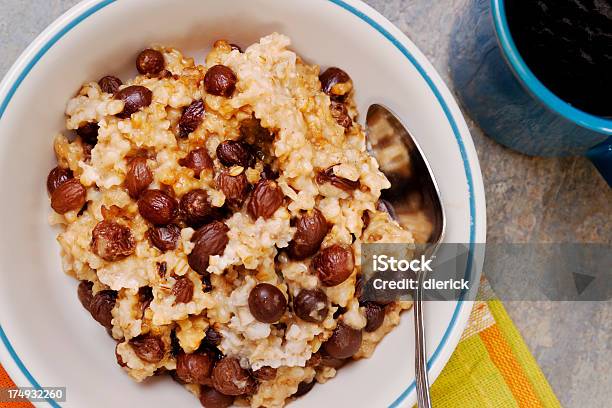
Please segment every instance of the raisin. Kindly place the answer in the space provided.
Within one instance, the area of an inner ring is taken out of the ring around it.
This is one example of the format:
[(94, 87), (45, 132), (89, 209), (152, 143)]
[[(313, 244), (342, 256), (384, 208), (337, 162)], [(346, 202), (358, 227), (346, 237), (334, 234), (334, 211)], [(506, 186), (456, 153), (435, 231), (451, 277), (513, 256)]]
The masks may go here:
[(210, 94), (218, 96), (231, 97), (235, 90), (237, 81), (237, 78), (235, 74), (229, 67), (222, 65), (215, 65), (206, 72), (204, 80), (204, 89)]
[(57, 186), (51, 195), (51, 207), (58, 213), (63, 214), (70, 211), (80, 210), (84, 205), (86, 201), (86, 191), (85, 187), (81, 185), (79, 179), (73, 178), (66, 181)]
[(163, 359), (165, 352), (165, 347), (161, 338), (148, 334), (133, 338), (129, 341), (135, 353), (140, 359), (150, 363), (158, 363)]
[(292, 240), (289, 245), (288, 250), (289, 255), (294, 259), (301, 260), (313, 255), (318, 251), (323, 240), (327, 234), (329, 229), (327, 221), (323, 215), (319, 210), (315, 209), (312, 212), (304, 214), (297, 219), (296, 224), (296, 231)]
[(143, 108), (148, 107), (151, 103), (153, 94), (149, 89), (143, 86), (136, 85), (132, 85), (118, 91), (114, 96), (115, 99), (122, 100), (124, 103), (124, 108), (117, 116), (121, 118), (129, 118), (134, 113)]
[(73, 178), (73, 174), (71, 170), (67, 168), (57, 167), (51, 170), (47, 178), (47, 189), (49, 194), (52, 194), (60, 185)]
[(182, 115), (179, 121), (179, 137), (183, 138), (187, 137), (190, 133), (194, 132), (197, 128), (202, 122), (205, 110), (204, 103), (201, 99), (193, 102), (184, 110)]
[(209, 256), (214, 255), (221, 255), (229, 241), (228, 234), (229, 228), (223, 223), (219, 221), (215, 221), (197, 230), (192, 239), (195, 243), (195, 245), (188, 257), (188, 261), (191, 268), (202, 275), (206, 274), (206, 269), (208, 268)]
[(229, 171), (224, 171), (217, 177), (216, 182), (217, 188), (225, 194), (226, 202), (230, 207), (236, 210), (240, 209), (248, 196), (250, 188), (247, 178), (244, 172), (242, 172), (236, 176), (232, 176)]
[(103, 326), (109, 330), (112, 330), (112, 311), (116, 302), (117, 292), (110, 290), (104, 290), (98, 292), (92, 299), (90, 305), (89, 310), (93, 318)]
[(176, 249), (178, 242), (180, 238), (181, 230), (176, 224), (170, 224), (166, 226), (160, 226), (154, 227), (148, 230), (148, 236), (149, 240), (153, 246), (157, 248), (163, 252)]
[(136, 62), (136, 66), (140, 74), (146, 75), (144, 74), (154, 75), (160, 73), (164, 68), (165, 63), (163, 54), (157, 50), (151, 49), (144, 49), (138, 56)]
[(178, 206), (175, 199), (166, 193), (160, 190), (148, 190), (143, 193), (138, 201), (138, 206), (139, 212), (143, 218), (155, 225), (164, 225), (168, 224), (174, 220), (178, 213)]
[(125, 184), (129, 194), (132, 198), (137, 198), (142, 192), (146, 190), (153, 180), (153, 175), (148, 167), (146, 158), (142, 157), (136, 157), (131, 160), (129, 164), (128, 171), (126, 175)]
[(213, 162), (208, 153), (206, 148), (198, 148), (189, 152), (186, 157), (178, 160), (179, 165), (192, 169), (194, 172), (194, 177), (199, 179), (202, 171), (206, 169), (213, 169)]
[(111, 94), (115, 94), (119, 89), (119, 87), (123, 84), (121, 79), (114, 76), (103, 76), (98, 82), (99, 86), (101, 87), (102, 91)]
[(106, 220), (98, 223), (92, 232), (91, 248), (93, 252), (104, 260), (112, 262), (126, 257), (132, 254), (135, 250), (136, 244), (133, 236), (129, 227), (125, 226), (113, 221)]
[(360, 181), (354, 181), (341, 177), (335, 175), (333, 171), (334, 165), (322, 171), (319, 171), (317, 175), (316, 180), (318, 184), (331, 183), (335, 187), (345, 191), (349, 191), (357, 189), (360, 187)]
[(254, 219), (261, 217), (265, 219), (270, 218), (283, 203), (284, 195), (281, 189), (274, 181), (268, 180), (260, 180), (256, 186), (250, 199), (248, 205), (248, 211)]
[(172, 289), (172, 293), (175, 297), (175, 303), (187, 303), (191, 301), (193, 297), (194, 289), (194, 285), (192, 281), (186, 276), (178, 277)]
[(335, 244), (318, 253), (313, 259), (312, 265), (323, 285), (328, 286), (335, 286), (345, 281), (352, 273), (354, 266), (354, 257), (352, 249)]
[(236, 358), (225, 357), (217, 362), (213, 370), (212, 379), (213, 377), (213, 385), (216, 390), (226, 395), (230, 395), (234, 396), (252, 393), (255, 387), (255, 382), (250, 376), (247, 370), (243, 369)]
[(255, 162), (255, 158), (252, 152), (252, 148), (247, 143), (239, 141), (227, 140), (219, 144), (216, 151), (219, 161), (226, 166), (232, 166), (237, 165), (245, 168), (252, 167)]

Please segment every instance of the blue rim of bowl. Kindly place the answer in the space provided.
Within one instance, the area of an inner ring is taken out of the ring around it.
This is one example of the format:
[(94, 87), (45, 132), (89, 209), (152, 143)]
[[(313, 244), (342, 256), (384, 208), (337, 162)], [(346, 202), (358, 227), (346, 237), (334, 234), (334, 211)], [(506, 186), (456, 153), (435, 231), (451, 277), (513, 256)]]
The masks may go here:
[[(474, 190), (472, 174), (466, 150), (457, 124), (448, 106), (441, 93), (425, 70), (403, 44), (382, 26), (366, 14), (341, 0), (326, 0), (348, 11), (370, 25), (394, 45), (413, 65), (426, 82), (440, 104), (450, 124), (458, 144), (468, 184), (470, 206), (470, 248), (464, 277), (469, 278), (472, 272), (474, 243), (476, 223)], [(89, 8), (73, 19), (57, 32), (52, 38), (48, 40), (32, 58), (18, 76), (0, 105), (0, 119), (2, 118), (10, 101), (20, 85), (34, 66), (57, 41), (86, 18), (117, 0), (103, 0)], [(464, 297), (467, 292), (462, 292), (449, 324), (437, 348), (427, 363), (430, 369), (437, 360), (442, 350), (446, 344), (456, 324), (460, 312), (464, 304)], [(40, 385), (35, 379), (18, 356), (0, 324), (0, 337), (9, 354), (22, 373), (34, 388), (41, 389)], [(390, 404), (390, 408), (397, 408), (415, 389), (415, 381)], [(47, 403), (56, 408), (61, 408), (57, 401), (46, 399)]]
[(505, 9), (505, 0), (491, 0), (491, 7), (494, 25), (496, 34), (504, 55), (516, 76), (525, 88), (543, 104), (551, 110), (568, 120), (584, 128), (600, 133), (608, 135), (612, 134), (612, 121), (593, 115), (587, 113), (572, 106), (558, 97), (545, 86), (534, 74), (528, 67), (518, 50), (510, 32)]

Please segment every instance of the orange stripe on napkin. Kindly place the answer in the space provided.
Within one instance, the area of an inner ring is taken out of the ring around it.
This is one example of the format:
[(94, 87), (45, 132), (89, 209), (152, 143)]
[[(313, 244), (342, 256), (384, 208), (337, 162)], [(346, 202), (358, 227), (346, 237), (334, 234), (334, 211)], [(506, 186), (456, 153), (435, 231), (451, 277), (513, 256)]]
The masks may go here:
[(479, 334), (493, 362), (498, 368), (508, 387), (514, 396), (519, 407), (524, 408), (539, 408), (543, 407), (530, 381), (529, 381), (522, 368), (514, 356), (512, 350), (508, 344), (497, 326), (492, 326), (479, 333)]
[[(0, 388), (12, 388), (16, 386), (15, 384), (8, 375), (0, 364)], [(13, 408), (33, 408), (32, 404), (28, 402), (11, 402), (13, 403), (0, 402), (0, 407)]]

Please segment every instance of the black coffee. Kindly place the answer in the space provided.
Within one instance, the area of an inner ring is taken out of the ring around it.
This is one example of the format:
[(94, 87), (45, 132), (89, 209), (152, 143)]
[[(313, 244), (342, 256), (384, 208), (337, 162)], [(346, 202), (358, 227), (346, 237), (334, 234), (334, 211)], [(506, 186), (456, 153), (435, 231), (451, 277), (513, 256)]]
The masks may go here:
[(559, 97), (579, 109), (597, 116), (612, 117), (612, 0), (506, 0), (506, 12), (511, 33), (521, 55), (533, 72), (544, 85)]

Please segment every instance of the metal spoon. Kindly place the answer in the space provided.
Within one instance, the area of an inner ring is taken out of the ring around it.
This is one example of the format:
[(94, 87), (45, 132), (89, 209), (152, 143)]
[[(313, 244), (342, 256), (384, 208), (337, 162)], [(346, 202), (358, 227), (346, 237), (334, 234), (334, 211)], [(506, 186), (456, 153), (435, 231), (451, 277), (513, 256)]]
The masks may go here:
[[(430, 228), (415, 234), (415, 242), (429, 244), (423, 252), (429, 258), (436, 251), (444, 236), (446, 224), (445, 215), (441, 202), (439, 189), (429, 165), (417, 143), (397, 117), (385, 107), (374, 103), (368, 110), (366, 119), (368, 144), (370, 152), (379, 162), (381, 170), (391, 182), (391, 188), (384, 191), (382, 198), (391, 204), (398, 222), (404, 226), (415, 226), (409, 221), (415, 219), (415, 214), (424, 215), (430, 224)], [(418, 408), (431, 408), (427, 367), (426, 346), (423, 313), (423, 285), (426, 275), (426, 271), (420, 271), (415, 275), (419, 284), (414, 297), (415, 343), (415, 376)]]

